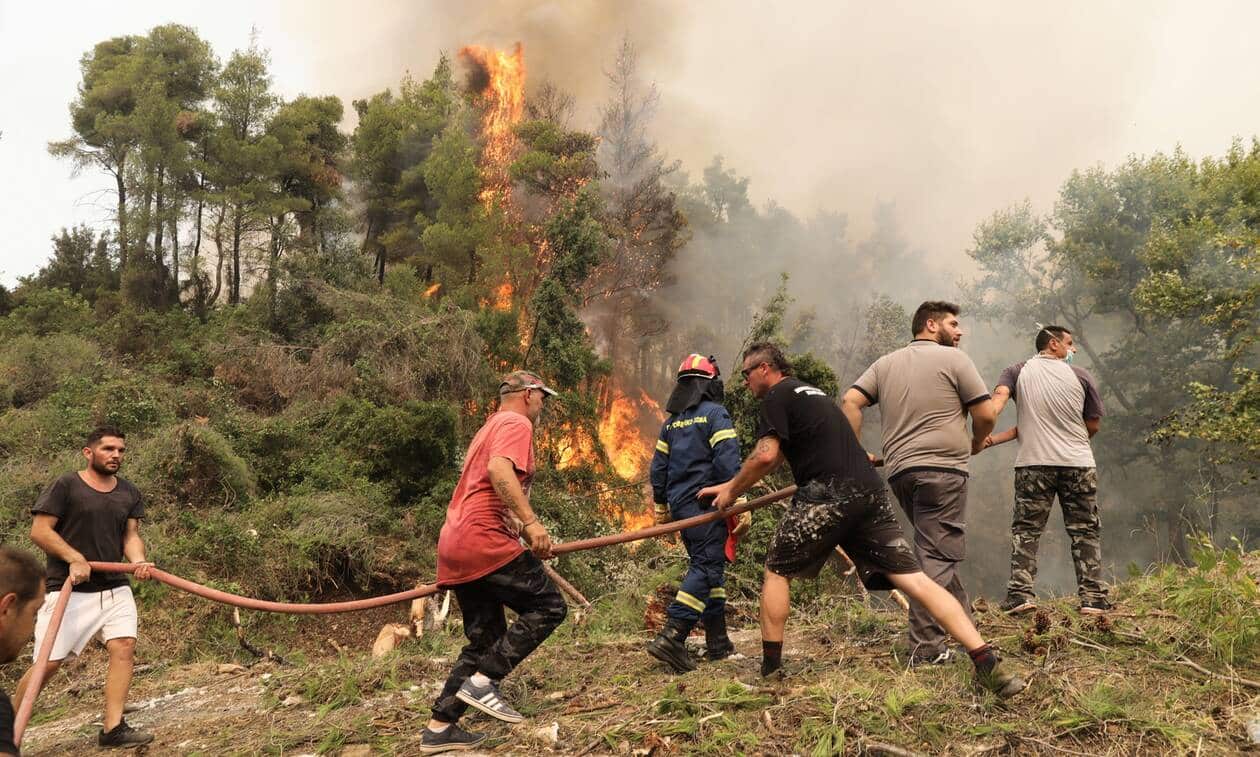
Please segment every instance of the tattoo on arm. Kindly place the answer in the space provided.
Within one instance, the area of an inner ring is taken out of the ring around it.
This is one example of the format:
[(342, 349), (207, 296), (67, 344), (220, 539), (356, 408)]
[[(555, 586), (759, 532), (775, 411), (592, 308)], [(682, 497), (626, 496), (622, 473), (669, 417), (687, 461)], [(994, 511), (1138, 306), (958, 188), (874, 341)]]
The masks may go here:
[(755, 449), (755, 454), (758, 456), (768, 456), (771, 452), (771, 447), (773, 446), (767, 437), (762, 437), (757, 442)]

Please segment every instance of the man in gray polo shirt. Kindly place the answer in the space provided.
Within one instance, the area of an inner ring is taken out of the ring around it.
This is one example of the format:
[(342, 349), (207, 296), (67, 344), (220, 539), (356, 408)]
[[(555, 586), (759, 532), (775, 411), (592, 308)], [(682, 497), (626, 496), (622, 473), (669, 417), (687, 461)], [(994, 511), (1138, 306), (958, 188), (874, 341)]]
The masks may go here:
[[(843, 411), (860, 439), (863, 407), (878, 404), (881, 409), (882, 448), (891, 488), (915, 529), (915, 553), (925, 573), (949, 591), (970, 614), (970, 601), (957, 573), (957, 565), (965, 556), (966, 489), (969, 457), (979, 451), (993, 428), (996, 415), (987, 388), (970, 358), (957, 347), (963, 332), (958, 320), (959, 308), (954, 303), (932, 301), (921, 303), (912, 320), (913, 342), (876, 360), (843, 396)], [(945, 662), (951, 657), (945, 632), (919, 604), (912, 602), (909, 614), (910, 665)], [(971, 415), (971, 433), (967, 429), (966, 416)]]
[(1054, 324), (1040, 329), (1035, 339), (1037, 355), (1004, 370), (992, 395), (998, 413), (1010, 398), (1017, 402), (1017, 426), (986, 439), (986, 447), (1018, 438), (1019, 448), (1015, 463), (1015, 500), (1012, 527), (1011, 574), (1002, 610), (1015, 615), (1035, 609), (1034, 589), (1038, 543), (1057, 495), (1070, 541), (1082, 614), (1100, 614), (1111, 608), (1101, 576), (1100, 521), (1097, 504), (1097, 475), (1090, 440), (1098, 431), (1104, 411), (1096, 383), (1087, 370), (1070, 364), (1076, 347), (1070, 330)]

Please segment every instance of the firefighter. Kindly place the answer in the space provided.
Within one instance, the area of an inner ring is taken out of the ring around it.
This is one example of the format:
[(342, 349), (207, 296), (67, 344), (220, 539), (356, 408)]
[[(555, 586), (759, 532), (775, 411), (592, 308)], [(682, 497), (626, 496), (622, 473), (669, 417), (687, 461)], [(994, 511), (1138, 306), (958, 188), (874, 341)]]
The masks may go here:
[[(714, 358), (692, 353), (683, 360), (678, 372), (677, 383), (665, 406), (669, 416), (663, 424), (651, 465), (651, 479), (657, 524), (714, 511), (713, 505), (697, 500), (696, 493), (703, 487), (727, 481), (737, 473), (740, 463), (740, 445), (729, 414), (723, 405), (723, 384)], [(706, 658), (712, 661), (722, 660), (736, 652), (726, 632), (724, 575), (726, 561), (734, 559), (734, 541), (750, 526), (751, 513), (744, 513), (739, 519), (731, 518), (685, 529), (681, 533), (689, 558), (689, 567), (673, 602), (666, 608), (666, 625), (647, 647), (647, 652), (679, 674), (696, 668), (684, 642), (697, 622), (703, 622), (706, 640)]]

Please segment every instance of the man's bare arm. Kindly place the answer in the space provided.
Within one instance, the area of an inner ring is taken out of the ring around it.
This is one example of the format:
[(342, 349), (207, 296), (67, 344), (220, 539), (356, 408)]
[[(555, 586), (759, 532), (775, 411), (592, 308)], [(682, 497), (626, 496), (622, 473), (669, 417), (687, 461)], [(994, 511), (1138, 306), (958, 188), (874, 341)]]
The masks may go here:
[(745, 461), (736, 476), (730, 481), (732, 496), (737, 497), (743, 494), (762, 478), (775, 470), (784, 460), (777, 437), (771, 436), (766, 436), (759, 439), (752, 453)]
[(759, 439), (753, 452), (744, 462), (736, 476), (729, 481), (722, 484), (703, 488), (697, 494), (697, 499), (707, 499), (711, 497), (714, 505), (720, 509), (728, 508), (739, 495), (751, 488), (755, 483), (780, 465), (783, 460), (778, 438), (773, 436), (766, 436)]
[(862, 409), (869, 405), (869, 399), (860, 391), (855, 388), (849, 388), (842, 397), (841, 408), (843, 413), (851, 426), (856, 437), (860, 440), (863, 421)]
[(491, 483), (500, 498), (512, 513), (522, 524), (522, 530), (534, 554), (543, 560), (551, 557), (551, 540), (544, 526), (539, 522), (517, 477), (515, 467), (510, 459), (499, 456), (490, 457), (487, 468)]
[(491, 483), (499, 497), (514, 515), (524, 524), (537, 519), (516, 474), (515, 467), (510, 459), (496, 456), (490, 458), (487, 467)]
[(993, 404), (995, 418), (1000, 415), (1010, 398), (1010, 390), (1007, 386), (998, 385), (993, 391), (991, 396)]
[(996, 415), (992, 398), (973, 403), (967, 407), (967, 412), (971, 416), (972, 434), (972, 454), (976, 454), (984, 448), (984, 442), (994, 428), (996, 421)]

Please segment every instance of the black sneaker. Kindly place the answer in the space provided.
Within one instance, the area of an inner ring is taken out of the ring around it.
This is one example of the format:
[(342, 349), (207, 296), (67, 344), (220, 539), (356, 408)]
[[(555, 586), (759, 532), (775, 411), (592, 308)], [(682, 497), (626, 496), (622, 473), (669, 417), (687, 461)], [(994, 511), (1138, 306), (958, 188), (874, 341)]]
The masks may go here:
[(98, 736), (98, 745), (104, 747), (131, 747), (144, 745), (152, 742), (155, 738), (153, 734), (137, 730), (128, 725), (124, 718), (119, 724), (109, 731), (101, 730)]
[(486, 738), (485, 734), (466, 732), (453, 723), (441, 732), (435, 732), (426, 727), (422, 734), (419, 751), (424, 754), (434, 754), (451, 751), (470, 750), (481, 744)]
[(918, 668), (932, 666), (944, 665), (949, 663), (954, 659), (955, 654), (952, 648), (946, 647), (940, 653), (933, 655), (912, 655), (908, 664), (910, 668)]
[(470, 678), (463, 683), (456, 695), (458, 699), (492, 717), (508, 723), (518, 723), (524, 720), (524, 716), (505, 702), (493, 681), (484, 686), (477, 686)]
[(1090, 600), (1082, 600), (1080, 605), (1079, 612), (1083, 615), (1101, 615), (1114, 609), (1114, 605), (1106, 598), (1097, 598)]
[(649, 642), (646, 649), (651, 656), (669, 666), (673, 672), (682, 674), (696, 669), (696, 665), (690, 653), (683, 642), (677, 640), (663, 630)]
[(1010, 615), (1019, 615), (1036, 610), (1037, 606), (1034, 600), (1015, 596), (1007, 596), (999, 605), (999, 609), (1004, 613)]

